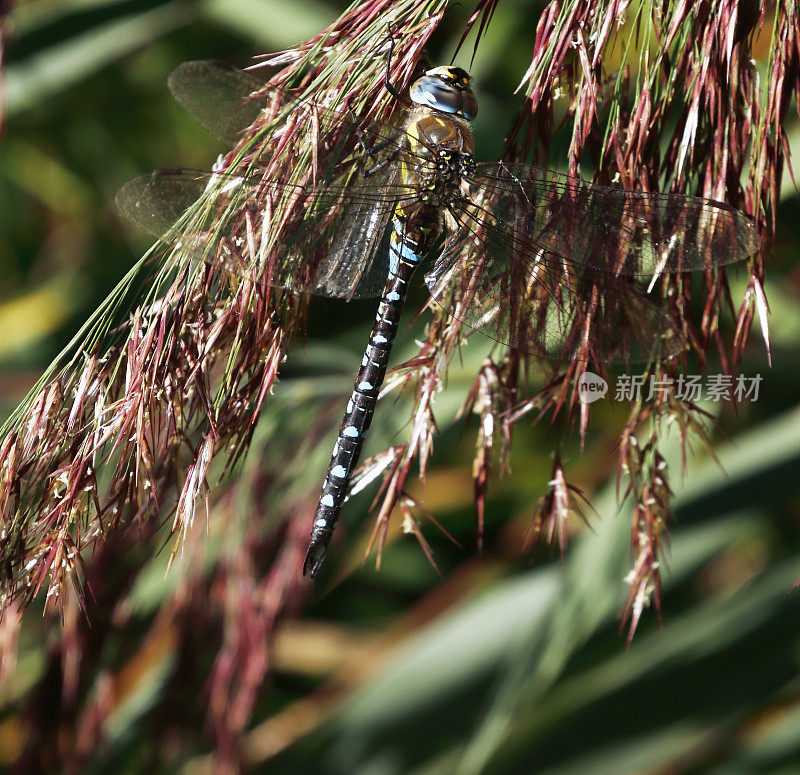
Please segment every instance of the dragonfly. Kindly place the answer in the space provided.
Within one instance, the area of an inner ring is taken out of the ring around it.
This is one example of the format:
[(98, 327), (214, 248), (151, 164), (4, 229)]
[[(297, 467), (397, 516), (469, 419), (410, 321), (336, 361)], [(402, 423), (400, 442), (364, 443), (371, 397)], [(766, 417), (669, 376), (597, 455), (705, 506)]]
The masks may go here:
[[(398, 121), (362, 124), (352, 111), (304, 102), (281, 89), (264, 91), (256, 76), (219, 62), (186, 62), (170, 74), (169, 86), (180, 104), (222, 141), (234, 146), (244, 129), (277, 104), (288, 105), (282, 115), (286, 125), (302, 122), (314, 136), (313, 170), (300, 182), (287, 172), (271, 171), (269, 157), (261, 165), (267, 172), (231, 179), (255, 201), (284, 201), (292, 227), (277, 241), (263, 236), (257, 250), (238, 250), (247, 239), (241, 222), (227, 235), (212, 229), (194, 237), (203, 260), (245, 277), (267, 276), (269, 285), (294, 292), (349, 299), (379, 296), (377, 314), (336, 439), (313, 520), (303, 573), (312, 577), (319, 571), (351, 484), (384, 380), (410, 281), (424, 260), (429, 265), (424, 278), (433, 300), (454, 318), (512, 348), (537, 357), (592, 362), (636, 362), (677, 355), (686, 347), (669, 314), (647, 294), (657, 278), (667, 274), (704, 271), (745, 259), (761, 247), (756, 227), (745, 215), (723, 203), (701, 198), (612, 188), (519, 162), (476, 163), (472, 127), (479, 106), (467, 72), (453, 65), (428, 69), (402, 94), (385, 82), (398, 104)], [(174, 235), (174, 223), (210, 190), (224, 206), (225, 173), (202, 174), (192, 170), (161, 170), (130, 181), (117, 193), (118, 208), (134, 222), (160, 238), (192, 242), (185, 234)]]

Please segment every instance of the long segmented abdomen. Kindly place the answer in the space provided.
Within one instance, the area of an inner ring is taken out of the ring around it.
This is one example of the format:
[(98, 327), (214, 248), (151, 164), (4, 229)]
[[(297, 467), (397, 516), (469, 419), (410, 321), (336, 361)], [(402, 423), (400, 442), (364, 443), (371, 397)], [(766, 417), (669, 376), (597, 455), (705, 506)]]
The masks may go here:
[(321, 566), (362, 449), (365, 437), (371, 422), (380, 389), (383, 382), (410, 280), (420, 260), (421, 244), (409, 237), (402, 221), (395, 218), (390, 241), (390, 270), (372, 330), (339, 431), (314, 517), (309, 546), (303, 566), (303, 573), (313, 578)]

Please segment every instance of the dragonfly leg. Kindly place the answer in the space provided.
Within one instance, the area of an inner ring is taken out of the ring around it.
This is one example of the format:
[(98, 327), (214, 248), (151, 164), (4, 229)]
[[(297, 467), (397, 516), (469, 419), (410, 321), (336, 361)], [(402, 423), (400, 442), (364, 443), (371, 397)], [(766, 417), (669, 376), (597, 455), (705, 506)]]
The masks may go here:
[(391, 82), (390, 78), (391, 74), (391, 62), (394, 51), (395, 41), (394, 37), (395, 25), (391, 22), (387, 24), (387, 29), (389, 37), (389, 52), (387, 58), (387, 63), (384, 81), (386, 90), (396, 99), (403, 104), (410, 105), (409, 101), (401, 94)]
[(399, 149), (395, 150), (390, 156), (383, 160), (375, 163), (372, 167), (367, 168), (363, 160), (366, 157), (371, 158), (389, 146), (395, 145), (403, 133), (399, 130), (393, 133), (389, 136), (376, 143), (369, 145), (363, 132), (358, 124), (358, 119), (353, 109), (348, 102), (347, 107), (353, 123), (353, 127), (363, 154), (361, 158), (360, 171), (366, 179), (398, 158)]
[(362, 148), (363, 154), (359, 161), (359, 170), (364, 178), (368, 178), (384, 168), (389, 164), (395, 162), (399, 154), (399, 149), (397, 149), (385, 159), (374, 163), (372, 167), (367, 167), (365, 159), (372, 157), (391, 144), (395, 142), (400, 133), (391, 137), (386, 138), (372, 146), (368, 146), (363, 134), (356, 124), (356, 130), (358, 138)]
[(363, 177), (368, 179), (369, 178), (384, 168), (390, 163), (395, 161), (397, 154), (396, 152), (386, 159), (376, 163), (368, 169), (365, 164), (360, 167), (360, 171)]

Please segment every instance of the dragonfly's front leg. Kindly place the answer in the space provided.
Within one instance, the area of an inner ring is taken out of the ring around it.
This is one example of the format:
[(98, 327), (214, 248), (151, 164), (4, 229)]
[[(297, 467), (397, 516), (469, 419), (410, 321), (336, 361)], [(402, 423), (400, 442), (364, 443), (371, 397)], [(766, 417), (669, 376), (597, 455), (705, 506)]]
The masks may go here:
[(364, 178), (368, 178), (375, 174), (384, 168), (390, 163), (392, 163), (396, 160), (397, 154), (397, 150), (393, 154), (380, 162), (375, 163), (372, 167), (368, 168), (363, 163), (360, 167), (360, 171)]
[(355, 133), (362, 151), (362, 155), (359, 160), (359, 170), (364, 177), (368, 178), (395, 161), (398, 157), (399, 149), (397, 148), (387, 157), (367, 168), (365, 158), (371, 159), (391, 145), (396, 145), (403, 133), (399, 130), (371, 145), (367, 143), (367, 138), (359, 126), (357, 117), (349, 103), (347, 107), (352, 119)]

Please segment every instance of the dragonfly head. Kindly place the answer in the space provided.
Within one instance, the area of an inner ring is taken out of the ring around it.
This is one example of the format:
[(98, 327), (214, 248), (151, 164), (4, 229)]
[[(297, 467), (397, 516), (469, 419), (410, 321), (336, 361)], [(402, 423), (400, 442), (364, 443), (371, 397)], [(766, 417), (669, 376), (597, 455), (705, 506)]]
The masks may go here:
[(478, 106), (476, 97), (470, 88), (470, 77), (468, 73), (459, 67), (449, 66), (442, 66), (427, 71), (424, 76), (414, 82), (410, 91), (410, 97), (413, 103), (446, 113), (455, 115), (470, 121), (474, 119), (477, 113)]

